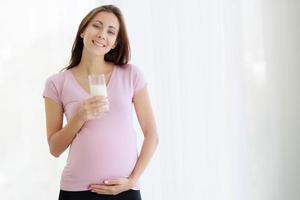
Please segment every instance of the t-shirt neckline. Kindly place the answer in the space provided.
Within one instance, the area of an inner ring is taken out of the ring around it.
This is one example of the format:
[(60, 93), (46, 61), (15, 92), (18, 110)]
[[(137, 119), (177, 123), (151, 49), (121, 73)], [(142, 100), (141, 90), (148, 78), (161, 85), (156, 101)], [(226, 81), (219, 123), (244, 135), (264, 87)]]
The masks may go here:
[[(70, 69), (68, 70), (71, 77), (71, 78), (76, 86), (78, 88), (85, 94), (89, 96), (91, 95), (90, 92), (85, 90), (79, 83), (76, 79), (74, 75), (73, 74)], [(115, 71), (117, 67), (118, 66), (113, 66), (112, 72), (109, 82), (107, 84), (107, 90), (110, 90), (112, 82), (114, 77)]]

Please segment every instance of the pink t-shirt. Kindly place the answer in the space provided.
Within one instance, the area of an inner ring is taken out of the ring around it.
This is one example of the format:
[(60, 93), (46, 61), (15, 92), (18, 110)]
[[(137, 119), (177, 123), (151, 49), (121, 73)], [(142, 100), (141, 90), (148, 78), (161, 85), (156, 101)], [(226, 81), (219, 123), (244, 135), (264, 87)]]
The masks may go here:
[[(126, 65), (124, 69), (116, 65), (113, 69), (111, 77), (107, 87), (108, 97), (110, 107), (108, 112), (102, 115), (100, 119), (95, 119), (87, 121), (74, 139), (70, 146), (67, 162), (62, 174), (60, 186), (62, 190), (71, 191), (79, 191), (88, 190), (89, 184), (101, 183), (105, 180), (121, 177), (128, 177), (134, 168), (138, 157), (138, 153), (136, 139), (136, 133), (133, 127), (133, 106), (132, 99), (136, 93), (147, 85), (140, 70), (133, 65)], [(53, 75), (47, 79), (42, 97), (48, 97), (63, 106), (64, 113), (68, 121), (77, 111), (81, 103), (91, 95), (80, 86), (70, 70), (67, 70)], [(139, 183), (132, 189), (139, 189)]]

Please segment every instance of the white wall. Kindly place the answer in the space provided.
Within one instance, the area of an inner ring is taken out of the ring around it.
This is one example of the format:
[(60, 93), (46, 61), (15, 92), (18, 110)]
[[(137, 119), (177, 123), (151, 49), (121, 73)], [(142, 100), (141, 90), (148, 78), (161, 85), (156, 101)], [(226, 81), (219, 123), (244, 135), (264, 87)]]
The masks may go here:
[(67, 154), (57, 159), (50, 156), (47, 145), (42, 94), (45, 78), (58, 71), (67, 64), (73, 40), (81, 19), (92, 8), (100, 4), (112, 3), (118, 5), (124, 13), (132, 46), (132, 62), (139, 66), (147, 78), (158, 125), (160, 138), (160, 146), (151, 163), (142, 178), (142, 195), (145, 200), (181, 199), (226, 200), (295, 200), (300, 198), (300, 172), (300, 159), (298, 155), (300, 99), (299, 63), (300, 43), (298, 36), (300, 31), (299, 20), (300, 2), (296, 0), (210, 0), (160, 1), (156, 0), (146, 1), (131, 0), (127, 1), (37, 1), (15, 2), (6, 0), (0, 2), (0, 44), (0, 112), (1, 127), (0, 136), (0, 191), (2, 199), (36, 199), (36, 194), (41, 199), (56, 199), (58, 194), (60, 174), (65, 162)]

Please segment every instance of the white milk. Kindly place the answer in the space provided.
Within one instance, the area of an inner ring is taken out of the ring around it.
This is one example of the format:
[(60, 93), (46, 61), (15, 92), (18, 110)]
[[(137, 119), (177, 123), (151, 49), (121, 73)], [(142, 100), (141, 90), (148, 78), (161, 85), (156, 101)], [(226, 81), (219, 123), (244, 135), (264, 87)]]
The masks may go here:
[(105, 85), (101, 85), (93, 84), (91, 85), (90, 86), (90, 91), (92, 96), (102, 96), (107, 97), (107, 90)]

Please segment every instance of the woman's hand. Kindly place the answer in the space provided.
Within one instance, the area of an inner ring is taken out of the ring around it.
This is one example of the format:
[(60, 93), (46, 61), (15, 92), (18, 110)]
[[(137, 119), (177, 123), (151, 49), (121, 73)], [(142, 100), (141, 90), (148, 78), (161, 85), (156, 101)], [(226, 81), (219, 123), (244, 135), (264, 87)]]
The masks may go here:
[(100, 194), (112, 195), (116, 195), (120, 193), (131, 189), (134, 185), (134, 181), (128, 178), (117, 178), (119, 179), (106, 180), (105, 179), (104, 184), (94, 184), (90, 185), (89, 189), (93, 192)]
[(79, 117), (83, 122), (88, 121), (88, 120), (98, 118), (101, 113), (101, 112), (108, 111), (109, 105), (109, 103), (107, 97), (101, 96), (94, 96), (92, 97), (87, 99), (83, 102), (78, 111), (77, 114)]

